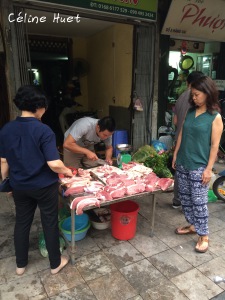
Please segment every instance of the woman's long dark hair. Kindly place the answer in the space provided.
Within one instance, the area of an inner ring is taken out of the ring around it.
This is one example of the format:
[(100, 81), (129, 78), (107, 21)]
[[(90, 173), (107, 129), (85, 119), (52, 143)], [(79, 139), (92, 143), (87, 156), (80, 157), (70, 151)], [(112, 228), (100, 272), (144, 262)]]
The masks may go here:
[[(216, 86), (214, 82), (210, 77), (206, 76), (203, 76), (191, 83), (191, 88), (193, 88), (204, 93), (207, 97), (206, 99), (206, 103), (207, 111), (212, 114), (215, 111), (221, 112), (219, 101), (218, 99), (219, 93)], [(193, 100), (191, 94), (190, 99), (190, 103), (192, 107), (196, 107), (196, 105)]]

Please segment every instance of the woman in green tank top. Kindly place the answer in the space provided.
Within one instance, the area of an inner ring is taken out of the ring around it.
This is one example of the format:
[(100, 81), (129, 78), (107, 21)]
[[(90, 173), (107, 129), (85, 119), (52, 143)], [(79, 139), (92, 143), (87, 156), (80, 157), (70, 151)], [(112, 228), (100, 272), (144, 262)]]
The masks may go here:
[(209, 232), (208, 225), (208, 192), (209, 184), (212, 174), (212, 170), (217, 154), (220, 140), (223, 128), (218, 99), (218, 91), (213, 81), (210, 77), (204, 76), (191, 83), (191, 97), (190, 99), (191, 107), (188, 111), (181, 130), (179, 134), (174, 152), (172, 165), (176, 171), (178, 182), (179, 199), (181, 200), (182, 207), (186, 220), (190, 225), (178, 228), (174, 231), (179, 235), (197, 233), (199, 237), (195, 250), (198, 252), (207, 252), (209, 240), (208, 237)]

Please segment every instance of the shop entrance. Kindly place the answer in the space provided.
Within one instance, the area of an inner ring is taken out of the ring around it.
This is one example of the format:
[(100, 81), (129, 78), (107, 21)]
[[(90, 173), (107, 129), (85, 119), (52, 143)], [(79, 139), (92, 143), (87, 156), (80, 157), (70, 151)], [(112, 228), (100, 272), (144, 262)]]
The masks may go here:
[[(29, 80), (25, 79), (17, 82), (17, 89), (21, 84), (34, 83), (46, 87), (49, 97), (54, 105), (53, 110), (49, 109), (44, 121), (55, 131), (57, 138), (57, 143), (62, 143), (63, 137), (66, 127), (61, 124), (56, 103), (61, 102), (66, 92), (75, 104), (67, 107), (73, 122), (77, 118), (73, 114), (72, 108), (82, 116), (90, 112), (99, 118), (109, 115), (115, 118), (118, 130), (123, 129), (128, 130), (130, 142), (136, 150), (140, 145), (151, 143), (152, 116), (154, 77), (155, 51), (156, 28), (154, 24), (146, 23), (141, 24), (135, 20), (128, 20), (111, 17), (103, 20), (91, 19), (89, 15), (81, 18), (82, 25), (73, 23), (72, 30), (68, 23), (62, 24), (53, 24), (51, 16), (57, 12), (65, 19), (76, 14), (74, 10), (69, 10), (68, 6), (53, 8), (53, 4), (33, 6), (27, 4), (24, 8), (14, 7), (17, 14), (22, 10), (28, 16), (37, 17), (38, 21), (44, 16), (49, 22), (42, 23), (28, 22), (19, 37), (21, 41), (26, 33), (28, 48), (24, 47), (22, 57), (18, 37), (14, 35), (15, 45), (19, 48), (13, 63), (21, 59), (21, 66), (15, 68), (20, 71), (21, 79), (24, 72), (29, 74)], [(51, 51), (47, 55), (41, 51), (32, 49), (30, 40), (37, 36), (42, 40), (46, 39), (51, 40), (67, 39), (66, 43), (71, 43), (70, 52), (63, 53), (64, 58), (56, 57), (56, 53)], [(144, 105), (141, 113), (134, 111), (135, 94), (139, 97)], [(74, 71), (76, 61), (86, 70), (82, 75)], [(75, 98), (73, 93), (75, 89)]]
[[(130, 113), (128, 108), (130, 104), (132, 83), (133, 36), (133, 25), (91, 19), (85, 18), (81, 18), (80, 23), (66, 24), (56, 24), (52, 23), (52, 18), (53, 12), (37, 10), (25, 9), (25, 14), (40, 17), (45, 16), (48, 23), (43, 27), (41, 23), (38, 24), (32, 23), (27, 24), (27, 30), (31, 64), (32, 78), (32, 83), (39, 85), (45, 90), (50, 100), (50, 104), (47, 113), (43, 116), (43, 121), (51, 127), (56, 134), (58, 144), (62, 144), (64, 133), (75, 120), (83, 116), (101, 117), (112, 114), (115, 119), (119, 118), (111, 107), (121, 107), (124, 112), (125, 109), (127, 116), (123, 115), (124, 123), (119, 119), (120, 129), (130, 129)], [(67, 18), (72, 14), (67, 13), (60, 16)]]

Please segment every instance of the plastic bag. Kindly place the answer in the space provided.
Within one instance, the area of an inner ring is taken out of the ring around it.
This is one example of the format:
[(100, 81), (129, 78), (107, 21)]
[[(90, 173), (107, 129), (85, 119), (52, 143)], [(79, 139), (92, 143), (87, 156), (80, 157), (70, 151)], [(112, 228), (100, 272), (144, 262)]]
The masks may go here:
[[(48, 258), (48, 252), (46, 248), (45, 237), (44, 239), (44, 234), (45, 233), (41, 232), (39, 234), (39, 249), (42, 256), (46, 258), (47, 256)], [(61, 237), (59, 237), (60, 247), (60, 249), (61, 255), (62, 253), (65, 248), (66, 243), (65, 242), (63, 238)]]
[(167, 146), (162, 142), (161, 142), (158, 140), (153, 140), (152, 142), (152, 146), (153, 146), (157, 153), (166, 151), (167, 150)]
[(218, 175), (214, 173), (213, 174), (209, 183), (209, 190), (212, 190), (213, 189), (213, 185), (214, 181), (218, 178)]
[(209, 189), (208, 194), (208, 202), (216, 202), (218, 200), (216, 195), (214, 194), (213, 190)]

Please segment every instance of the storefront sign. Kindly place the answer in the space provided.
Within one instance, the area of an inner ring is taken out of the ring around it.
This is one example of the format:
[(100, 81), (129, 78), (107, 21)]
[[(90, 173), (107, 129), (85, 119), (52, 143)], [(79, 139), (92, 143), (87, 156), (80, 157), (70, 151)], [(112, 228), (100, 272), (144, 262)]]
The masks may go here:
[(225, 42), (225, 0), (173, 0), (170, 6), (168, 14), (162, 30), (162, 34), (174, 36), (182, 36), (184, 39), (188, 37), (200, 38), (200, 39), (220, 41), (221, 42)]
[(139, 19), (144, 19), (150, 21), (155, 21), (156, 19), (158, 4), (158, 0), (92, 0), (94, 1), (88, 0), (38, 0), (44, 2), (48, 2), (60, 4), (67, 5), (94, 11), (100, 11), (104, 13), (109, 13), (115, 15), (125, 16), (130, 18)]

